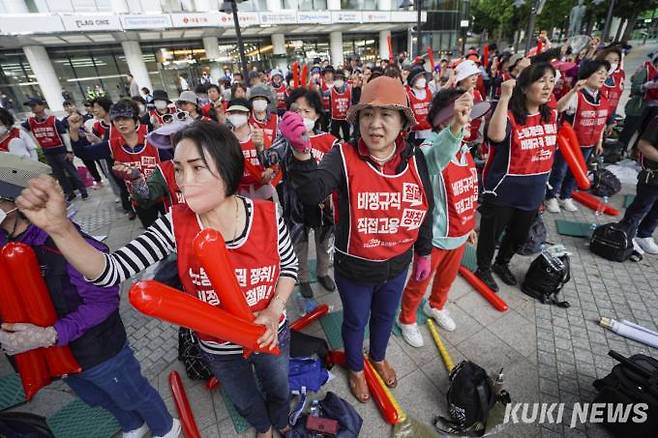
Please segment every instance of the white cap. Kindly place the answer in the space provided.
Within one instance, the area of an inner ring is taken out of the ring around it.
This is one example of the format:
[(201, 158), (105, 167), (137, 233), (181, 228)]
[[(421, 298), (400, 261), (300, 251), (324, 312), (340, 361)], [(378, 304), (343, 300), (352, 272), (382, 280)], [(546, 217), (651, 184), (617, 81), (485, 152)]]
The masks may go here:
[(476, 63), (470, 60), (465, 60), (458, 65), (455, 70), (455, 75), (456, 73), (455, 79), (457, 83), (458, 83), (472, 75), (481, 73)]

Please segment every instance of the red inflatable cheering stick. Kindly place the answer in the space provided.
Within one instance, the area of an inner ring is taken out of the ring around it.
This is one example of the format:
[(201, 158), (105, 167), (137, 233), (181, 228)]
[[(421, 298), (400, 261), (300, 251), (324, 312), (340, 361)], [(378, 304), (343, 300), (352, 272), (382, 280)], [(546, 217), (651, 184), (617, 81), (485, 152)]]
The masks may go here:
[(564, 135), (560, 134), (557, 137), (559, 149), (571, 172), (578, 186), (582, 190), (586, 190), (590, 188), (591, 184), (587, 176), (587, 167), (581, 167), (581, 163), (579, 162), (578, 155), (582, 155), (578, 146), (574, 147), (567, 139)]
[(508, 305), (471, 271), (463, 266), (459, 266), (459, 272), (466, 281), (472, 286), (497, 310), (503, 312), (508, 311)]
[(237, 317), (220, 308), (203, 302), (187, 294), (153, 280), (136, 282), (129, 290), (129, 300), (132, 305), (143, 314), (185, 327), (204, 334), (240, 345), (251, 351), (255, 351), (277, 355), (281, 354), (278, 346), (271, 349), (261, 348), (257, 341), (265, 332), (265, 327)]
[[(14, 357), (18, 371), (20, 376), (26, 399), (31, 400), (36, 393), (43, 387), (47, 385), (51, 382), (49, 371), (43, 353), (43, 349), (37, 349), (15, 355)], [(17, 292), (19, 290), (14, 284), (13, 279), (4, 260), (0, 259), (0, 308), (0, 317), (3, 322), (9, 323), (24, 322), (28, 321), (25, 310), (21, 303), (20, 298)]]
[(290, 330), (301, 330), (316, 320), (327, 314), (329, 310), (329, 306), (326, 304), (321, 304), (316, 307), (312, 310), (290, 324)]
[(251, 311), (237, 280), (223, 237), (219, 231), (211, 228), (205, 228), (197, 234), (193, 241), (195, 255), (203, 267), (210, 282), (218, 296), (222, 308), (232, 315), (249, 322), (253, 321), (255, 317)]
[(557, 134), (563, 134), (566, 138), (574, 151), (580, 167), (586, 171), (587, 171), (587, 165), (581, 150), (577, 135), (571, 124), (564, 120)]
[[(2, 258), (14, 280), (14, 284), (20, 285), (20, 295), (23, 306), (29, 318), (29, 322), (42, 327), (46, 327), (54, 325), (58, 319), (57, 314), (53, 305), (46, 285), (41, 274), (40, 267), (35, 254), (30, 246), (17, 242), (10, 242), (2, 248)], [(51, 377), (58, 377), (66, 374), (77, 373), (82, 370), (67, 346), (61, 347), (53, 346), (44, 350), (45, 357)]]
[(201, 436), (197, 425), (182, 381), (177, 371), (171, 371), (169, 375), (169, 381), (173, 399), (177, 409), (185, 438), (200, 438)]

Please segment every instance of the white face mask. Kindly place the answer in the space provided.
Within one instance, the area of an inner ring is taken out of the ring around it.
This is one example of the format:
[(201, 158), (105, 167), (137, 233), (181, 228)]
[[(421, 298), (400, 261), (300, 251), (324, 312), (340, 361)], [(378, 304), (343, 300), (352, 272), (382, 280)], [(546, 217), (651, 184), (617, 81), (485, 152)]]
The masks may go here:
[(267, 101), (262, 99), (258, 99), (253, 101), (253, 108), (255, 112), (262, 112), (266, 110), (268, 105)]
[(303, 118), (304, 124), (307, 131), (310, 131), (314, 128), (316, 121), (312, 119), (307, 118)]
[(344, 81), (340, 79), (334, 81), (334, 87), (339, 88), (340, 88), (344, 85)]
[(243, 126), (247, 123), (248, 119), (247, 115), (243, 114), (229, 114), (227, 117), (228, 121), (235, 127), (233, 128), (239, 128)]
[(417, 89), (423, 89), (426, 87), (427, 81), (425, 78), (418, 78), (420, 79), (416, 80), (414, 87)]
[(618, 64), (611, 64), (608, 73), (610, 75), (614, 73), (617, 69), (618, 68)]
[(19, 209), (17, 208), (13, 208), (15, 209), (10, 210), (7, 212), (3, 211), (5, 210), (0, 209), (0, 224), (2, 224), (9, 214)]
[(162, 100), (158, 100), (154, 101), (154, 106), (159, 110), (163, 110), (167, 108), (167, 102)]
[(0, 137), (5, 135), (8, 132), (8, 128), (6, 126), (2, 125), (0, 125)]

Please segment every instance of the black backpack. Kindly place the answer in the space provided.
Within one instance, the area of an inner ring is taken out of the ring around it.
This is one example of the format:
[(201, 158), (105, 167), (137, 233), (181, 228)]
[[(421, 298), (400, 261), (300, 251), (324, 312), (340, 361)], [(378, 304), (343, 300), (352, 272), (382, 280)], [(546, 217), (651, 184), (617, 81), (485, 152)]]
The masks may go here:
[(198, 341), (193, 332), (189, 329), (184, 327), (180, 327), (178, 337), (179, 342), (178, 347), (178, 359), (182, 361), (185, 367), (186, 373), (189, 378), (193, 380), (207, 380), (213, 375), (211, 371), (202, 356)]
[(531, 226), (524, 244), (516, 250), (517, 254), (526, 256), (535, 254), (541, 251), (542, 247), (546, 242), (547, 234), (547, 230), (543, 220), (542, 214), (537, 214)]
[(2, 412), (0, 415), (0, 437), (17, 438), (54, 438), (45, 418), (35, 414), (24, 412)]
[(563, 255), (559, 257), (552, 256), (548, 252), (544, 251), (531, 263), (521, 287), (522, 292), (540, 301), (545, 304), (554, 304), (560, 307), (567, 308), (571, 305), (566, 301), (561, 301), (556, 297), (563, 287), (570, 279), (570, 263), (568, 255)]
[(599, 197), (610, 197), (618, 193), (621, 189), (621, 182), (613, 173), (606, 169), (600, 167), (593, 172), (593, 183), (591, 189), (591, 193)]
[(620, 224), (614, 223), (608, 223), (597, 227), (592, 234), (590, 241), (590, 250), (595, 254), (612, 261), (622, 262), (628, 259), (633, 254), (633, 246), (632, 235), (625, 227)]
[(646, 421), (640, 422), (633, 421), (634, 413), (632, 409), (629, 417), (626, 421), (606, 422), (607, 416), (604, 416), (604, 426), (617, 437), (658, 437), (658, 360), (642, 354), (636, 354), (627, 358), (612, 350), (608, 354), (621, 363), (614, 366), (610, 373), (606, 376), (593, 382), (594, 387), (599, 391), (593, 402), (600, 403), (622, 403), (625, 411), (627, 404), (636, 404), (643, 403), (649, 406), (644, 412), (647, 416)]

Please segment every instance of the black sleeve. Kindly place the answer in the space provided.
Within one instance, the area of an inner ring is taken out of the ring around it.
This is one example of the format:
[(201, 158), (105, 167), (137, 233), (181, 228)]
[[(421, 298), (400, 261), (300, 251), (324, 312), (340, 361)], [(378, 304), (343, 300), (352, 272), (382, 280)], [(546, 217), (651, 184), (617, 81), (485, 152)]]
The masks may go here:
[(322, 202), (335, 190), (345, 183), (345, 177), (342, 157), (340, 152), (340, 148), (335, 147), (328, 153), (324, 157), (318, 166), (313, 158), (303, 161), (298, 160), (293, 157), (290, 161), (289, 172), (289, 179), (298, 196), (302, 201), (304, 205), (316, 206)]
[(21, 123), (21, 125), (26, 131), (30, 132), (31, 130), (31, 128), (28, 122), (29, 121), (25, 121)]
[(59, 134), (67, 134), (68, 132), (68, 124), (62, 121), (63, 120), (56, 119), (56, 128)]
[(433, 191), (427, 165), (423, 154), (420, 148), (416, 148), (415, 153), (416, 161), (421, 179), (425, 190), (425, 194), (428, 200), (428, 211), (424, 220), (419, 230), (419, 234), (414, 246), (415, 252), (422, 256), (430, 255), (432, 250), (433, 218), (433, 212), (434, 204)]
[(361, 96), (362, 88), (363, 87), (352, 88), (352, 104), (354, 105), (358, 104)]
[(646, 129), (642, 133), (640, 138), (645, 141), (653, 145), (658, 145), (658, 117), (656, 117), (648, 124)]
[[(112, 158), (108, 139), (98, 143), (80, 147), (81, 158), (88, 160), (95, 160), (108, 159)], [(72, 142), (72, 146), (78, 149), (80, 140), (77, 142)]]

